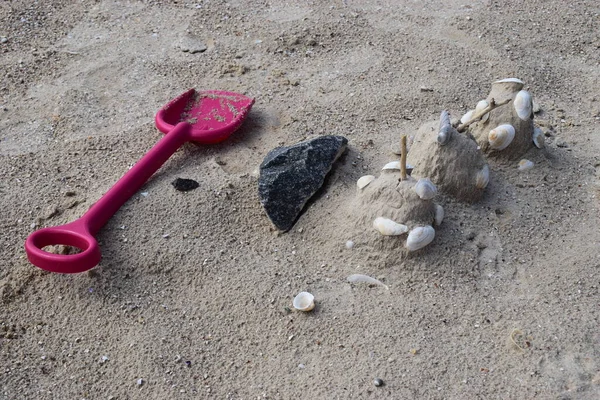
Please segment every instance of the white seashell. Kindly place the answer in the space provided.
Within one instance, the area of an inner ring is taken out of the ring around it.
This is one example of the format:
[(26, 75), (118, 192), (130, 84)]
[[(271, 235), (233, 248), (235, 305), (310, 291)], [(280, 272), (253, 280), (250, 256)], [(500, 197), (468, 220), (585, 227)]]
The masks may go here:
[(353, 248), (355, 244), (352, 240), (348, 240), (345, 245), (347, 249), (351, 249)]
[(492, 149), (497, 150), (502, 150), (509, 146), (514, 138), (515, 134), (515, 130), (513, 126), (509, 124), (503, 124), (490, 131), (488, 136), (488, 140)]
[(545, 136), (543, 132), (540, 127), (536, 127), (534, 128), (533, 137), (533, 142), (537, 148), (543, 148), (545, 145)]
[(307, 312), (312, 310), (315, 306), (314, 300), (314, 296), (310, 293), (306, 292), (301, 292), (293, 299), (293, 307), (298, 310)]
[(517, 94), (514, 99), (513, 103), (516, 111), (519, 118), (523, 120), (527, 120), (531, 118), (533, 105), (532, 102), (532, 98), (528, 91), (524, 90), (520, 90)]
[(427, 200), (431, 199), (435, 197), (437, 193), (437, 189), (435, 185), (427, 178), (422, 178), (415, 184), (414, 189), (415, 191), (421, 199)]
[(482, 189), (483, 189), (488, 185), (489, 181), (489, 166), (486, 164), (481, 170), (477, 172), (475, 184), (477, 188)]
[(441, 205), (435, 204), (435, 216), (434, 221), (436, 226), (440, 226), (442, 224), (444, 217), (445, 213), (443, 208)]
[(394, 236), (401, 235), (409, 231), (407, 225), (400, 224), (390, 219), (382, 217), (378, 217), (373, 221), (373, 226), (381, 235), (388, 236)]
[(516, 83), (523, 84), (525, 83), (521, 80), (517, 78), (506, 78), (493, 82), (494, 83)]
[[(489, 104), (487, 100), (480, 100), (477, 104), (475, 108), (475, 113), (478, 113), (484, 109), (489, 106)], [(484, 122), (486, 122), (489, 118), (489, 112), (488, 112), (481, 117), (481, 121)]]
[(470, 121), (475, 112), (475, 110), (470, 110), (462, 116), (460, 120), (461, 123), (464, 124)]
[(366, 275), (360, 274), (353, 274), (348, 277), (347, 280), (350, 283), (366, 283), (370, 285), (377, 285), (385, 287), (387, 289), (389, 289), (387, 285), (386, 285), (382, 282), (376, 279)]
[(372, 175), (367, 175), (362, 177), (357, 180), (357, 185), (358, 189), (362, 189), (365, 187), (375, 179), (376, 178)]
[(428, 226), (416, 227), (410, 231), (406, 243), (406, 248), (410, 251), (414, 251), (422, 248), (426, 246), (432, 242), (435, 236), (435, 231), (433, 227), (426, 225)]
[(401, 168), (400, 161), (393, 161), (388, 163), (381, 169), (384, 170), (400, 170)]
[(532, 161), (525, 159), (524, 159), (520, 161), (518, 165), (518, 170), (521, 171), (525, 171), (533, 168), (534, 164)]

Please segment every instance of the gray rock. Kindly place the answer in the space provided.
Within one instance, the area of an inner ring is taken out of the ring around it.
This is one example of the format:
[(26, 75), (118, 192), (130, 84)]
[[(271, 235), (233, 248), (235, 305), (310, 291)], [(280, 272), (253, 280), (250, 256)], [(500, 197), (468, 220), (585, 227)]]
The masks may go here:
[(318, 190), (322, 185), (333, 164), (344, 151), (348, 142), (345, 137), (328, 135), (319, 137), (287, 147), (279, 147), (269, 152), (261, 164), (258, 190), (260, 200), (273, 224), (281, 231), (287, 231), (292, 227), (305, 204)]
[(181, 36), (179, 42), (178, 47), (184, 52), (189, 52), (190, 54), (201, 53), (207, 50), (207, 47), (200, 39), (193, 35), (186, 34), (186, 35)]

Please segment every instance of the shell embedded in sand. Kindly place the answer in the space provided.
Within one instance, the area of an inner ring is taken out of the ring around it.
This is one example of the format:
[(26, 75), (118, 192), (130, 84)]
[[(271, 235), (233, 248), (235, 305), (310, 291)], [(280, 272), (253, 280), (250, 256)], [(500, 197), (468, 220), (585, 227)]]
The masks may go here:
[(470, 121), (475, 112), (475, 110), (470, 110), (462, 116), (460, 120), (461, 123), (464, 124)]
[(524, 90), (520, 90), (517, 94), (514, 99), (513, 103), (516, 111), (520, 119), (525, 120), (531, 119), (533, 105), (532, 104), (532, 98), (528, 91)]
[(502, 150), (509, 146), (513, 140), (515, 136), (515, 130), (513, 126), (509, 124), (502, 124), (497, 127), (489, 132), (488, 136), (488, 140), (491, 148), (495, 150)]
[(415, 191), (420, 198), (424, 200), (428, 200), (434, 198), (437, 194), (437, 189), (435, 185), (427, 178), (422, 178), (415, 184), (414, 189)]
[(534, 128), (533, 137), (533, 142), (537, 148), (543, 148), (545, 145), (545, 136), (543, 132), (540, 127), (536, 127)]
[(384, 170), (400, 170), (401, 168), (400, 161), (393, 161), (383, 165), (385, 166), (381, 169)]
[(442, 224), (444, 217), (445, 213), (443, 207), (440, 205), (436, 204), (435, 207), (435, 213), (434, 222), (435, 226), (439, 226)]
[(426, 246), (432, 242), (435, 236), (435, 229), (431, 226), (427, 225), (414, 228), (409, 233), (406, 243), (406, 248), (410, 251), (415, 251), (422, 248)]
[(483, 189), (488, 185), (489, 181), (489, 167), (487, 164), (477, 173), (476, 178), (475, 186), (480, 189)]
[(381, 235), (388, 236), (394, 236), (401, 235), (409, 231), (407, 225), (400, 224), (390, 219), (382, 217), (378, 217), (373, 221), (373, 226)]
[(306, 312), (312, 310), (315, 306), (314, 300), (314, 296), (310, 293), (306, 292), (301, 292), (293, 299), (293, 307), (298, 310)]
[(358, 189), (362, 189), (365, 187), (375, 179), (376, 178), (372, 175), (367, 175), (363, 176), (357, 180), (357, 185)]
[(521, 80), (517, 78), (507, 78), (492, 82), (495, 83), (512, 83), (523, 84), (524, 86), (524, 82)]
[[(480, 100), (477, 104), (475, 108), (475, 113), (478, 113), (483, 110), (487, 107), (489, 106), (489, 102), (486, 100)], [(481, 121), (484, 122), (486, 122), (489, 118), (489, 112), (488, 112), (481, 117)]]
[(443, 110), (440, 115), (439, 131), (437, 136), (437, 140), (438, 144), (443, 145), (447, 144), (450, 140), (452, 131), (452, 127), (449, 114), (446, 110)]
[(524, 159), (520, 161), (518, 165), (518, 170), (521, 171), (525, 171), (533, 168), (534, 167), (534, 163), (532, 161), (525, 159)]

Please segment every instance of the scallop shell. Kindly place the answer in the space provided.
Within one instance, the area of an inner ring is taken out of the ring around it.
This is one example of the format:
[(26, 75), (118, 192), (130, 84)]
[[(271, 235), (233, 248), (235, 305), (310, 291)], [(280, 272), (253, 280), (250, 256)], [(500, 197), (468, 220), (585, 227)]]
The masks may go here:
[(531, 118), (533, 106), (532, 102), (532, 98), (529, 92), (525, 90), (520, 90), (517, 94), (514, 99), (513, 103), (516, 111), (519, 118), (523, 120), (527, 120)]
[[(475, 112), (477, 113), (488, 107), (489, 103), (487, 100), (480, 100), (477, 104), (475, 108)], [(481, 121), (484, 122), (486, 122), (489, 118), (489, 112), (488, 112), (481, 117)]]
[(409, 231), (407, 225), (400, 224), (390, 219), (382, 217), (378, 217), (373, 221), (373, 226), (381, 235), (388, 236), (394, 236), (401, 235)]
[(434, 198), (437, 194), (437, 189), (435, 185), (427, 178), (422, 178), (415, 184), (414, 189), (420, 198), (424, 200), (428, 200)]
[(537, 148), (543, 148), (545, 145), (545, 136), (543, 132), (540, 127), (536, 127), (534, 128), (533, 137), (533, 142)]
[(426, 225), (428, 226), (423, 226), (417, 227), (411, 230), (407, 238), (406, 244), (406, 248), (410, 251), (414, 251), (422, 248), (426, 246), (432, 242), (435, 236), (435, 231), (432, 226)]
[(470, 110), (462, 116), (460, 120), (461, 123), (464, 124), (470, 121), (475, 112), (475, 110)]
[(492, 149), (497, 150), (502, 150), (509, 146), (514, 138), (515, 134), (515, 130), (513, 126), (509, 124), (503, 124), (490, 131), (488, 136), (488, 140)]
[(489, 166), (486, 164), (481, 170), (477, 172), (475, 184), (477, 188), (482, 189), (483, 189), (488, 185), (489, 181)]
[(442, 224), (444, 217), (445, 213), (443, 208), (441, 205), (435, 204), (435, 216), (434, 220), (435, 226), (439, 226)]
[(357, 185), (358, 189), (362, 189), (365, 187), (375, 179), (376, 178), (372, 175), (365, 175), (357, 180)]
[(520, 161), (518, 165), (518, 170), (521, 171), (525, 171), (533, 168), (534, 167), (534, 163), (532, 161), (525, 159), (524, 159)]
[(307, 292), (301, 292), (293, 299), (293, 307), (298, 310), (306, 312), (312, 310), (315, 306), (314, 297), (311, 293)]

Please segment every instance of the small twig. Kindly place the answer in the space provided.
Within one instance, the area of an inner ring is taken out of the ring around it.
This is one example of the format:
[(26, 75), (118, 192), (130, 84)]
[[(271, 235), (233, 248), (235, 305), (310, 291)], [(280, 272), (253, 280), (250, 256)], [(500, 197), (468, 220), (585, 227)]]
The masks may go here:
[(407, 139), (406, 135), (402, 135), (401, 140), (401, 160), (400, 164), (401, 170), (401, 175), (400, 180), (403, 181), (407, 179), (406, 163), (407, 151)]
[(502, 102), (498, 103), (497, 104), (493, 98), (489, 102), (488, 106), (481, 110), (477, 113), (472, 116), (470, 120), (463, 124), (459, 124), (456, 130), (459, 132), (463, 132), (472, 124), (478, 121), (486, 114), (494, 109), (510, 102), (512, 100), (509, 98)]

